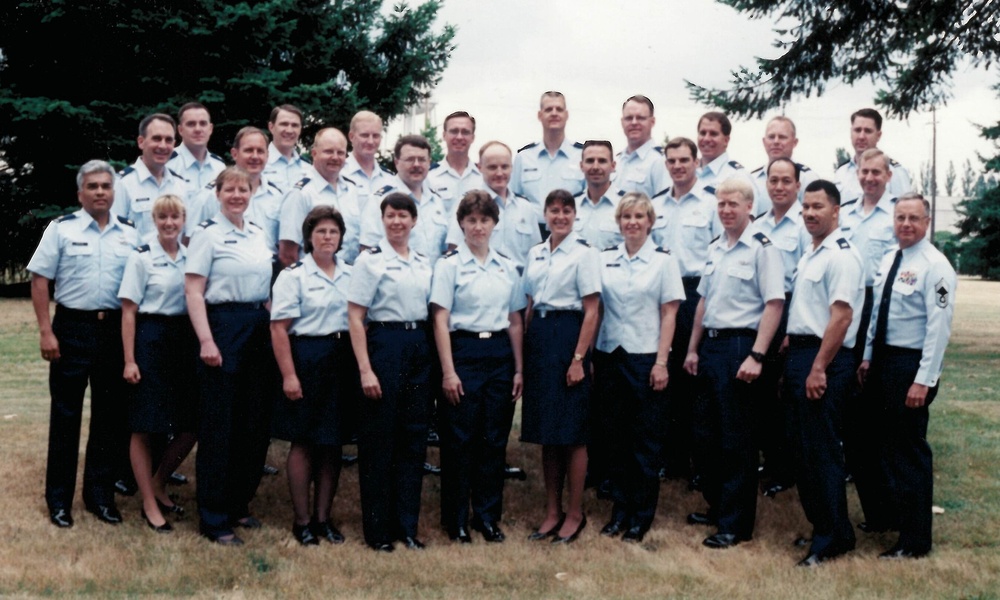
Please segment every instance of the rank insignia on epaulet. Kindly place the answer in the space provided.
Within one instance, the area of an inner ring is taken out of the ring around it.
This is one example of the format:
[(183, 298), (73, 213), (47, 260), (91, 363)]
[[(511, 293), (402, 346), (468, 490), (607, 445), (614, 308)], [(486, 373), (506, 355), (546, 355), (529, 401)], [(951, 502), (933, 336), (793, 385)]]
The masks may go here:
[(357, 185), (357, 183), (351, 179), (345, 176), (341, 176), (342, 179), (348, 183), (353, 185)]
[(856, 198), (851, 200), (850, 200), (841, 204), (841, 208), (857, 203), (858, 199)]
[(182, 180), (183, 181), (187, 182), (188, 180), (184, 176), (177, 172), (172, 169), (166, 169), (169, 171), (172, 176)]
[(837, 238), (837, 243), (840, 248), (845, 250), (850, 248), (850, 245), (848, 241), (844, 238), (839, 238), (838, 240)]
[(660, 191), (653, 195), (651, 199), (653, 198), (657, 198), (666, 194), (670, 192), (671, 188), (671, 186)]
[(720, 239), (721, 238), (721, 234), (718, 236), (717, 236), (710, 241), (710, 244), (714, 243)]
[(728, 165), (735, 169), (742, 169), (744, 168), (741, 164), (734, 160), (730, 161), (729, 161)]
[(768, 211), (765, 211), (753, 217), (754, 220), (760, 219), (768, 214)]
[(221, 162), (224, 162), (224, 159), (220, 156), (216, 154), (212, 153), (209, 153), (209, 156)]
[(591, 246), (586, 240), (582, 238), (578, 238), (576, 241), (586, 247), (591, 247)]
[(144, 253), (149, 251), (150, 250), (150, 246), (149, 244), (145, 244), (141, 246), (140, 246), (136, 249), (138, 253)]
[(654, 148), (653, 146), (653, 151), (657, 152), (659, 154), (663, 155), (664, 153), (663, 147), (661, 146), (655, 146)]
[(118, 221), (123, 224), (134, 228), (135, 226), (134, 222), (131, 220), (125, 217), (121, 216), (117, 216)]
[(216, 224), (214, 220), (210, 219), (207, 219), (199, 223), (199, 227), (203, 228), (207, 228)]
[(573, 142), (573, 147), (577, 149), (582, 149), (584, 145), (584, 144), (579, 142), (575, 142), (574, 144)]
[(382, 248), (378, 246), (374, 246), (369, 248), (368, 247), (367, 252), (370, 254), (377, 254), (382, 252)]
[(498, 251), (496, 251), (496, 254), (502, 258), (506, 260), (510, 260), (510, 258), (502, 253)]
[(282, 192), (281, 188), (271, 181), (267, 181), (268, 185), (269, 186), (275, 189), (279, 194), (282, 193)]
[(755, 169), (750, 173), (754, 174), (762, 172), (764, 170), (765, 166), (762, 166)]
[(440, 166), (440, 162), (436, 161), (435, 161), (430, 164), (428, 171), (436, 169)]
[(175, 149), (171, 154), (169, 159), (171, 160), (179, 156), (179, 154)]
[(897, 167), (901, 166), (901, 163), (900, 163), (894, 159), (890, 158), (889, 159), (889, 165), (892, 167)]
[(538, 145), (538, 141), (534, 143), (530, 143), (520, 148), (517, 152), (519, 153), (534, 147)]
[(851, 162), (851, 159), (847, 159), (840, 163), (837, 168), (839, 168), (838, 169), (847, 165)]
[(450, 258), (450, 257), (458, 255), (459, 252), (457, 248), (453, 248), (453, 249), (446, 251), (442, 256), (442, 258)]
[(203, 189), (206, 190), (210, 190), (208, 191), (214, 190), (215, 186), (215, 181), (211, 181), (205, 185)]
[(375, 195), (380, 196), (378, 195), (383, 195), (387, 194), (394, 189), (394, 186), (390, 185), (386, 185), (381, 188), (375, 192)]
[(655, 251), (660, 253), (669, 254), (667, 255), (671, 254), (669, 250), (659, 246), (657, 246)]
[(808, 172), (812, 170), (809, 167), (804, 165), (800, 163), (795, 163), (798, 167), (800, 172)]
[(706, 186), (702, 189), (706, 192), (710, 194), (715, 195), (717, 189), (713, 186)]
[(616, 251), (618, 248), (618, 246), (617, 245), (613, 245), (603, 249), (602, 252)]
[(135, 171), (135, 170), (134, 166), (128, 166), (119, 172), (119, 176), (123, 177)]
[(620, 197), (624, 197), (626, 193), (626, 191), (624, 190), (618, 190), (617, 195)]
[(763, 246), (768, 246), (772, 244), (770, 240), (763, 232), (759, 232), (754, 234), (753, 233), (753, 237), (759, 241)]
[(289, 271), (300, 267), (304, 263), (301, 261), (297, 261), (297, 262), (293, 264), (288, 266), (285, 270), (289, 270)]
[(55, 219), (55, 221), (60, 223), (72, 220), (78, 217), (75, 213), (71, 213), (59, 217)]
[(304, 177), (296, 183), (293, 187), (300, 190), (304, 188), (309, 182), (311, 178), (305, 177)]
[(897, 203), (898, 199), (897, 197), (894, 197), (890, 199), (890, 203), (894, 204)]

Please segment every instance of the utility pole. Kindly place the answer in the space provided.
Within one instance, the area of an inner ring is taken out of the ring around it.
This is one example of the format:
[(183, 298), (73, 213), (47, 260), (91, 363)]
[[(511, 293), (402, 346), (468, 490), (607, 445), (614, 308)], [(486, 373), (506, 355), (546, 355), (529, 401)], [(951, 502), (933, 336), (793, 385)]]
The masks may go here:
[(936, 215), (936, 204), (937, 188), (936, 175), (937, 171), (936, 166), (936, 107), (932, 107), (932, 161), (931, 184), (931, 203), (930, 240), (933, 245), (935, 235)]

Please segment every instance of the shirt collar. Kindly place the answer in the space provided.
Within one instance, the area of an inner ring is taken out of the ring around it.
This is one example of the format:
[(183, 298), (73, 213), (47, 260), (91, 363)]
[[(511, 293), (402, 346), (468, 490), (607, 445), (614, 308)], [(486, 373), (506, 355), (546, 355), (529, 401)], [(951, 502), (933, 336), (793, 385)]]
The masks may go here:
[(655, 144), (654, 140), (651, 138), (630, 154), (627, 149), (622, 151), (622, 158), (626, 160), (631, 160), (632, 156), (636, 156), (639, 160), (644, 160), (649, 153), (653, 151)]
[(286, 159), (277, 148), (273, 142), (269, 142), (267, 164), (269, 165), (280, 161), (289, 164), (297, 162), (301, 160), (301, 158), (297, 151), (293, 149), (292, 155), (292, 159)]
[(717, 175), (725, 164), (729, 161), (728, 156), (728, 152), (724, 152), (714, 159), (708, 164), (703, 167), (703, 169)]

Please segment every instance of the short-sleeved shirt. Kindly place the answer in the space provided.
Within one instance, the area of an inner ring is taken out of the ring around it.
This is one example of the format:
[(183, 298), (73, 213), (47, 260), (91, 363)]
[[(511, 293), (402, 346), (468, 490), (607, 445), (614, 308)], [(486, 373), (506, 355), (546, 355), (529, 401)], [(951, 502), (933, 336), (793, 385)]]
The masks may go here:
[(646, 194), (650, 198), (655, 194), (669, 185), (671, 181), (665, 165), (663, 150), (650, 139), (634, 151), (630, 153), (625, 150), (619, 152), (616, 158), (616, 169), (613, 183), (616, 188), (625, 192), (640, 192)]
[(646, 241), (634, 256), (629, 257), (624, 243), (600, 253), (600, 265), (602, 288), (603, 317), (596, 346), (601, 352), (611, 352), (620, 346), (630, 354), (646, 354), (658, 352), (661, 312), (661, 305), (686, 299), (677, 261), (669, 252), (656, 246), (650, 237)]
[(213, 183), (218, 174), (227, 167), (221, 156), (208, 152), (204, 162), (198, 161), (191, 152), (186, 145), (182, 144), (176, 148), (166, 166), (188, 181), (188, 194), (195, 194), (207, 185)]
[(800, 259), (812, 242), (811, 236), (805, 228), (801, 216), (802, 209), (800, 204), (795, 202), (781, 219), (776, 222), (773, 209), (767, 213), (759, 216), (750, 226), (753, 231), (764, 233), (781, 252), (784, 269), (785, 281), (785, 292), (792, 292), (793, 275)]
[(499, 331), (509, 328), (509, 313), (516, 312), (526, 307), (526, 298), (521, 287), (521, 281), (514, 264), (491, 248), (484, 262), (478, 261), (464, 241), (456, 248), (448, 252), (435, 264), (430, 302), (449, 311), (449, 331), (459, 330), (476, 332)]
[(703, 186), (717, 188), (721, 183), (734, 176), (738, 176), (744, 178), (748, 183), (751, 182), (749, 174), (743, 166), (739, 162), (730, 159), (727, 152), (725, 152), (714, 159), (708, 164), (698, 169), (698, 174), (699, 186)]
[(189, 182), (169, 168), (165, 168), (159, 184), (140, 157), (134, 164), (122, 171), (114, 186), (114, 201), (111, 210), (113, 214), (124, 217), (134, 223), (141, 241), (146, 242), (156, 236), (156, 229), (152, 213), (152, 205), (158, 197), (168, 194), (176, 195), (185, 202), (186, 212), (190, 213), (189, 192)]
[(353, 153), (350, 153), (341, 170), (340, 175), (355, 183), (358, 187), (359, 204), (363, 214), (368, 202), (378, 190), (390, 184), (395, 178), (393, 174), (385, 170), (376, 162), (370, 178), (360, 165)]
[(652, 201), (656, 218), (650, 235), (656, 244), (670, 251), (678, 260), (682, 277), (696, 277), (701, 276), (708, 258), (708, 248), (712, 241), (722, 233), (722, 227), (717, 214), (717, 201), (714, 195), (703, 188), (700, 181), (696, 181), (694, 187), (679, 199), (674, 198), (672, 186), (655, 195)]
[[(255, 191), (244, 214), (244, 219), (252, 222), (260, 227), (265, 234), (268, 247), (275, 251), (278, 247), (278, 240), (279, 220), (283, 194), (279, 186), (262, 174), (259, 185)], [(192, 211), (197, 213), (197, 219), (193, 219), (188, 223), (193, 225), (190, 235), (200, 223), (215, 216), (221, 210), (214, 184), (210, 184), (191, 201)]]
[[(750, 172), (751, 177), (754, 189), (754, 195), (753, 212), (756, 214), (763, 214), (769, 212), (773, 207), (773, 203), (769, 195), (767, 188), (767, 166), (766, 164)], [(800, 188), (798, 194), (798, 202), (801, 203), (804, 197), (805, 189), (810, 183), (819, 179), (818, 174), (808, 167), (800, 163), (795, 163), (799, 169), (799, 180)]]
[(450, 214), (446, 212), (442, 201), (431, 191), (426, 179), (422, 185), (422, 195), (419, 201), (397, 177), (395, 181), (379, 190), (368, 202), (363, 212), (360, 244), (367, 247), (374, 247), (386, 235), (382, 221), (381, 202), (386, 195), (396, 191), (409, 195), (415, 202), (417, 209), (417, 220), (410, 234), (410, 247), (434, 262), (447, 250), (446, 239)]
[(179, 245), (176, 257), (172, 258), (163, 248), (158, 239), (154, 238), (151, 242), (140, 247), (128, 257), (118, 296), (122, 300), (129, 300), (137, 304), (139, 313), (173, 316), (187, 314), (184, 291), (184, 278), (187, 250), (183, 245)]
[[(860, 197), (863, 193), (857, 173), (858, 165), (853, 158), (843, 164), (835, 171), (834, 182), (841, 194), (842, 199)], [(892, 175), (887, 185), (887, 193), (894, 197), (899, 197), (906, 193), (914, 191), (913, 180), (908, 170), (902, 165), (889, 157), (889, 167)]]
[(361, 225), (361, 209), (357, 186), (350, 180), (341, 175), (334, 185), (322, 177), (314, 168), (310, 167), (303, 178), (296, 183), (283, 199), (280, 212), (279, 239), (296, 243), (300, 249), (300, 257), (303, 253), (302, 226), (306, 216), (316, 206), (325, 205), (335, 207), (344, 219), (346, 231), (342, 232), (341, 247), (336, 256), (342, 261), (353, 265), (360, 248), (359, 244)]
[(310, 252), (303, 259), (279, 273), (272, 290), (271, 321), (293, 319), (288, 331), (292, 335), (319, 336), (346, 331), (348, 327), (347, 301), (353, 267), (338, 261), (332, 278), (319, 268)]
[[(499, 220), (491, 234), (490, 247), (509, 258), (522, 272), (529, 249), (542, 241), (540, 230), (537, 225), (538, 217), (537, 207), (526, 198), (516, 195), (508, 188), (506, 201), (502, 200), (494, 191), (487, 190), (499, 209)], [(457, 246), (464, 241), (464, 234), (457, 219), (457, 203), (450, 218), (446, 244)]]
[[(888, 316), (885, 343), (890, 346), (922, 350), (921, 361), (914, 382), (931, 387), (937, 385), (942, 369), (943, 356), (950, 336), (957, 283), (956, 273), (946, 258), (927, 238), (904, 250), (893, 284)], [(886, 278), (899, 247), (893, 247), (883, 258), (876, 275), (874, 290), (874, 303), (864, 356), (868, 360), (872, 359), (874, 338)]]
[(864, 215), (864, 203), (862, 197), (842, 203), (840, 213), (840, 226), (844, 235), (858, 251), (865, 263), (865, 286), (871, 286), (880, 261), (885, 254), (896, 241), (893, 226), (894, 205), (896, 198), (887, 191), (870, 213)]
[(428, 185), (432, 191), (442, 199), (447, 212), (454, 212), (458, 203), (467, 191), (474, 190), (487, 189), (480, 171), (471, 161), (460, 176), (445, 160), (431, 168), (427, 176)]
[(834, 229), (815, 250), (810, 246), (798, 263), (788, 320), (787, 333), (795, 335), (808, 335), (823, 338), (830, 319), (830, 307), (836, 302), (844, 302), (853, 309), (852, 320), (842, 344), (845, 348), (853, 348), (860, 323), (862, 305), (864, 300), (863, 263), (858, 253), (839, 229)]
[(360, 253), (356, 262), (348, 295), (349, 302), (366, 307), (368, 321), (400, 322), (427, 320), (432, 276), (431, 260), (409, 247), (409, 256), (405, 259), (398, 255), (387, 240), (383, 239), (374, 247)]
[(625, 192), (612, 186), (601, 197), (596, 204), (589, 199), (587, 190), (575, 197), (576, 209), (576, 215), (574, 225), (574, 231), (583, 239), (596, 248), (602, 249), (617, 245), (623, 241), (619, 226), (615, 218), (615, 212), (620, 201)]
[(705, 299), (703, 327), (717, 329), (757, 329), (767, 301), (784, 300), (784, 277), (780, 252), (762, 233), (753, 233), (748, 226), (733, 246), (729, 247), (726, 233), (722, 235), (709, 247), (709, 257), (697, 291)]
[(242, 231), (220, 213), (198, 225), (188, 247), (186, 274), (200, 275), (206, 277), (205, 303), (210, 304), (233, 302), (265, 302), (269, 295), (274, 253), (269, 246), (263, 229), (244, 218)]
[(534, 310), (582, 310), (584, 297), (601, 292), (601, 287), (598, 251), (581, 238), (573, 231), (552, 251), (549, 240), (533, 247), (530, 251), (523, 276), (524, 293), (531, 298)]
[(55, 281), (55, 301), (68, 308), (83, 310), (116, 309), (121, 307), (118, 292), (127, 260), (137, 245), (137, 231), (127, 219), (110, 215), (103, 232), (88, 212), (81, 210), (55, 219), (48, 225), (36, 250), (26, 267), (29, 272)]
[(301, 179), (304, 171), (312, 164), (307, 160), (301, 157), (299, 153), (293, 150), (293, 154), (290, 159), (281, 154), (272, 141), (268, 148), (268, 157), (267, 162), (262, 172), (262, 176), (275, 184), (281, 193), (287, 191), (293, 184)]
[[(527, 198), (535, 205), (543, 208), (546, 196), (554, 189), (563, 189), (575, 196), (585, 188), (585, 178), (580, 166), (582, 154), (582, 144), (564, 140), (554, 156), (549, 154), (543, 143), (534, 143), (521, 148), (514, 158), (510, 184), (510, 188), (516, 193)], [(543, 218), (539, 210), (539, 219)]]

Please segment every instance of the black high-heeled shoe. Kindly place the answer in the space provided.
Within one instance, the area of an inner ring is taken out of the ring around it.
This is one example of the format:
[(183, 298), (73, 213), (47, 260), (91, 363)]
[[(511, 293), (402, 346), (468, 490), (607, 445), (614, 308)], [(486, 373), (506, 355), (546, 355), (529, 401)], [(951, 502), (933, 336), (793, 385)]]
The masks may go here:
[(566, 516), (564, 512), (557, 523), (550, 529), (544, 532), (537, 528), (528, 536), (528, 540), (533, 541), (538, 541), (555, 536), (564, 523)]
[(145, 521), (147, 525), (157, 533), (164, 534), (172, 532), (173, 528), (171, 524), (165, 518), (165, 524), (157, 526), (152, 523), (143, 509), (141, 509), (141, 516)]
[(587, 524), (587, 519), (585, 514), (583, 517), (579, 525), (575, 531), (568, 536), (559, 536), (556, 534), (551, 543), (554, 544), (569, 544), (575, 541), (586, 526)]
[(313, 545), (319, 545), (319, 539), (314, 534), (309, 524), (303, 525), (295, 524), (293, 523), (292, 531), (293, 535), (298, 542), (304, 546)]
[(183, 517), (186, 512), (184, 508), (176, 503), (171, 505), (167, 505), (162, 502), (158, 499), (156, 499), (156, 503), (161, 512), (165, 514), (170, 513), (175, 515), (178, 517)]

